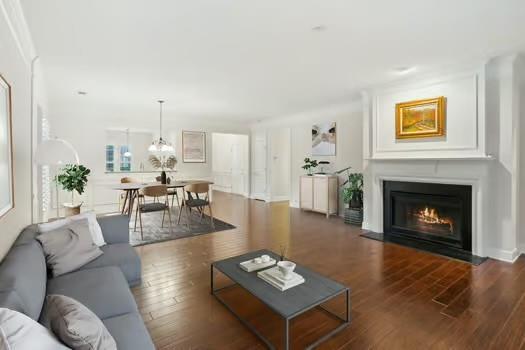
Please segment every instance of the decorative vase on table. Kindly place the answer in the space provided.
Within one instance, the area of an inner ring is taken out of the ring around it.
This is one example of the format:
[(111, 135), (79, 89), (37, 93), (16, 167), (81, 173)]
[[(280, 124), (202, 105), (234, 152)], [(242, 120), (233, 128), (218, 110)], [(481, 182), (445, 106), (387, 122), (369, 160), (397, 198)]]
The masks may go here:
[(167, 184), (167, 176), (165, 171), (163, 170), (161, 173), (161, 184)]

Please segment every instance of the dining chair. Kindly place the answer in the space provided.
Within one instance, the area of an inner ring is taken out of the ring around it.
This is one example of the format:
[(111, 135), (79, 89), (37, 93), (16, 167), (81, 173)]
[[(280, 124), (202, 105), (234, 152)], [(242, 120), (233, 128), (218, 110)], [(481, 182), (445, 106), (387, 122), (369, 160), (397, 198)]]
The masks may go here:
[[(192, 209), (195, 208), (200, 212), (200, 221), (202, 222), (205, 207), (208, 207), (210, 216), (210, 223), (212, 228), (215, 229), (214, 220), (210, 200), (209, 201), (210, 185), (207, 183), (198, 183), (194, 184), (191, 184), (184, 186), (183, 201), (182, 207), (179, 212), (178, 223), (179, 225), (183, 209), (184, 207), (187, 215), (187, 225), (190, 229), (190, 223), (191, 219)], [(200, 198), (199, 194), (200, 195), (205, 197), (204, 198)]]
[[(119, 180), (122, 184), (127, 183), (140, 183), (140, 181), (134, 178), (130, 177), (123, 177)], [(119, 195), (119, 211), (124, 208), (121, 208), (123, 198), (125, 200), (123, 204), (124, 206), (126, 203), (126, 195), (130, 192), (126, 191), (122, 191)], [(139, 191), (138, 199), (139, 201), (144, 199), (144, 197), (141, 191)], [(133, 208), (131, 208), (131, 211), (133, 211)], [(127, 200), (129, 201), (129, 197)]]
[(173, 208), (175, 199), (176, 199), (177, 203), (177, 207), (178, 207), (180, 211), (181, 207), (180, 209), (180, 202), (178, 194), (177, 188), (168, 188), (168, 196), (171, 196), (171, 205)]
[(135, 224), (134, 229), (136, 232), (137, 221), (137, 217), (140, 224), (141, 237), (143, 240), (143, 233), (142, 214), (163, 211), (161, 226), (163, 229), (165, 219), (166, 211), (168, 214), (168, 219), (169, 223), (170, 231), (172, 231), (172, 223), (171, 212), (167, 193), (167, 189), (165, 185), (150, 185), (152, 186), (147, 186), (142, 189), (144, 197), (151, 197), (156, 200), (152, 202), (148, 202), (144, 201), (137, 206), (135, 218)]

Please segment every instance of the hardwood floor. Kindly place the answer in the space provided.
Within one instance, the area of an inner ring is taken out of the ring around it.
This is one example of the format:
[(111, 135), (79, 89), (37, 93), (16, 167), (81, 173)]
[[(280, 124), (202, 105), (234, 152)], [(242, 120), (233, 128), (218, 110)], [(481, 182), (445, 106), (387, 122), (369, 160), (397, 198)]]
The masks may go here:
[[(391, 244), (387, 244), (360, 237), (360, 229), (344, 224), (340, 218), (327, 219), (322, 215), (289, 208), (286, 202), (269, 204), (232, 195), (215, 192), (213, 210), (216, 217), (235, 225), (237, 229), (136, 248), (143, 261), (143, 284), (132, 290), (157, 349), (265, 349), (264, 345), (215, 299), (210, 295), (209, 268), (210, 262), (261, 248), (268, 248), (278, 252), (281, 244), (288, 245), (288, 258), (351, 287), (351, 323), (349, 327), (321, 345), (322, 349), (525, 349), (525, 257), (521, 256), (514, 265), (492, 260), (477, 266)], [(282, 341), (282, 321), (247, 293), (236, 287), (224, 297), (274, 341)], [(292, 323), (293, 349), (300, 349), (330, 330), (336, 323), (320, 311), (313, 311)], [(343, 298), (327, 305), (332, 310), (344, 313)]]

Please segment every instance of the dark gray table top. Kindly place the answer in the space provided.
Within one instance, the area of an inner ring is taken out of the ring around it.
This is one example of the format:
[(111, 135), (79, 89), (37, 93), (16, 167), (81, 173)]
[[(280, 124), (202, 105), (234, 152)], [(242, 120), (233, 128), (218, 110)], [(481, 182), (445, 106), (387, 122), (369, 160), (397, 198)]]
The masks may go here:
[(237, 256), (212, 263), (213, 266), (232, 280), (237, 283), (259, 299), (278, 314), (285, 318), (290, 318), (296, 316), (301, 313), (324, 302), (348, 289), (349, 288), (335, 281), (325, 277), (302, 266), (296, 262), (297, 265), (294, 271), (301, 275), (305, 278), (305, 282), (302, 284), (282, 292), (258, 277), (256, 272), (246, 272), (239, 267), (239, 263), (262, 255), (267, 254), (279, 261), (279, 256), (271, 251), (265, 250), (260, 250)]

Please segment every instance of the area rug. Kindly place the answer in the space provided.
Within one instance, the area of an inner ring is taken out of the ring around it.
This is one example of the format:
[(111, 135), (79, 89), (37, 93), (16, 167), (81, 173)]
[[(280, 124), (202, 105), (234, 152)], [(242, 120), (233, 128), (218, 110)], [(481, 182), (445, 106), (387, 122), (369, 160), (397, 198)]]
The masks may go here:
[(189, 229), (186, 224), (187, 220), (187, 216), (184, 211), (179, 225), (177, 223), (178, 211), (175, 207), (172, 211), (172, 230), (170, 230), (167, 214), (165, 218), (164, 227), (161, 227), (162, 217), (162, 212), (158, 212), (146, 213), (142, 215), (143, 231), (143, 238), (141, 237), (140, 226), (138, 221), (136, 231), (134, 230), (135, 216), (130, 219), (130, 241), (131, 245), (136, 246), (178, 239), (188, 237), (211, 233), (219, 231), (230, 230), (237, 227), (221, 220), (214, 218), (214, 222), (215, 228), (213, 229), (210, 224), (210, 216), (204, 215), (201, 222), (200, 215), (193, 211)]

